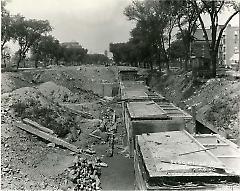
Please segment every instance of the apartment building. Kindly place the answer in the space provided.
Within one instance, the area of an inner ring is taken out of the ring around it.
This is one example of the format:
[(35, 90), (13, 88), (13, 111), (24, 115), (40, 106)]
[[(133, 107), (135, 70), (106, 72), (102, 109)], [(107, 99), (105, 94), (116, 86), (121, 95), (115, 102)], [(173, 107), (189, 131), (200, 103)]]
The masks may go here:
[[(221, 66), (238, 68), (239, 66), (239, 27), (233, 26), (229, 24), (224, 31), (221, 40), (218, 53), (218, 65)], [(209, 49), (205, 40), (204, 35), (202, 29), (197, 29), (194, 35), (194, 41), (192, 44), (192, 53), (198, 57), (206, 58), (210, 58)], [(206, 29), (207, 32), (209, 40), (211, 41), (211, 29)], [(220, 24), (218, 32), (222, 26)]]
[(236, 65), (239, 65), (239, 27), (228, 25), (224, 31), (221, 41), (219, 49), (219, 60), (220, 64), (221, 64), (228, 67), (236, 67)]

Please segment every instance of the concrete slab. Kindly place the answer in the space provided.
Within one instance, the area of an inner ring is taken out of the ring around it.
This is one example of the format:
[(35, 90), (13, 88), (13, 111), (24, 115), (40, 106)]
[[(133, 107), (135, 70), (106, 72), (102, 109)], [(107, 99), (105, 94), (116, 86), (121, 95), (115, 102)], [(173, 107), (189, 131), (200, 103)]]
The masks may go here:
[(146, 101), (142, 102), (133, 102), (127, 103), (127, 107), (130, 117), (130, 118), (134, 119), (139, 118), (166, 118), (167, 116), (165, 111), (158, 106), (155, 102), (151, 101)]
[(211, 153), (207, 150), (200, 152), (191, 153), (186, 155), (181, 155), (182, 153), (201, 150), (201, 149), (206, 149), (202, 145), (188, 133), (185, 131), (173, 131), (169, 132), (165, 132), (148, 134), (138, 135), (137, 138), (140, 152), (141, 152), (149, 177), (158, 177), (185, 176), (225, 176), (224, 174), (220, 174), (213, 170), (210, 169), (214, 168), (221, 169), (225, 169), (224, 164)]
[(221, 136), (217, 134), (202, 134), (198, 135), (195, 135), (194, 138), (200, 142), (203, 146), (207, 148), (215, 146), (217, 148), (211, 151), (219, 160), (223, 162), (228, 169), (228, 170), (233, 172), (236, 174), (240, 175), (240, 151), (239, 146), (238, 146), (232, 142)]

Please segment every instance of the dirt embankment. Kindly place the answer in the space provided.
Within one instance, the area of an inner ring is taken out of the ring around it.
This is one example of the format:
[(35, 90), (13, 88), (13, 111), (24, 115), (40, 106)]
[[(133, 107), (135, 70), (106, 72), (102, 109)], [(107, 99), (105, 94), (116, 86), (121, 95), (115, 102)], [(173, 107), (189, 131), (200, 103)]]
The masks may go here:
[[(1, 142), (1, 169), (3, 173), (1, 175), (1, 190), (7, 190), (11, 189), (24, 190), (29, 189), (33, 190), (46, 189), (50, 190), (57, 189), (72, 189), (77, 186), (81, 187), (85, 190), (91, 187), (99, 189), (98, 180), (93, 173), (95, 167), (92, 168), (96, 163), (95, 157), (97, 161), (108, 160), (104, 158), (111, 153), (109, 141), (111, 139), (109, 129), (111, 130), (113, 109), (117, 109), (116, 113), (117, 125), (122, 128), (116, 132), (115, 143), (122, 149), (122, 137), (124, 133), (121, 123), (121, 111), (115, 102), (104, 99), (88, 89), (89, 85), (100, 83), (112, 83), (116, 82), (116, 74), (114, 70), (106, 67), (62, 67), (46, 70), (32, 70), (15, 73), (3, 73), (1, 86), (2, 90), (1, 99), (1, 117), (2, 126), (1, 131), (2, 135)], [(50, 129), (60, 137), (66, 141), (77, 146), (82, 149), (87, 149), (91, 152), (95, 145), (100, 147), (96, 152), (101, 154), (91, 156), (83, 154), (77, 156), (80, 162), (75, 162), (73, 166), (74, 154), (66, 150), (28, 133), (14, 126), (12, 123), (26, 117)], [(83, 116), (74, 114), (67, 107), (92, 115), (94, 119), (89, 119)], [(77, 140), (72, 135), (71, 130), (74, 126), (77, 131)], [(77, 175), (79, 170), (83, 171), (87, 170), (84, 176)], [(108, 178), (103, 176), (103, 186), (107, 184)], [(119, 150), (116, 148), (113, 154), (118, 155)], [(125, 159), (124, 156), (119, 155), (118, 157)], [(94, 132), (95, 137), (89, 135)], [(80, 164), (81, 168), (77, 168)], [(81, 183), (86, 180), (86, 183)], [(87, 158), (87, 164), (85, 158)]]
[(13, 72), (15, 73), (8, 72), (2, 73), (1, 78), (1, 93), (11, 92), (12, 91), (19, 88), (24, 87), (34, 86), (42, 83), (51, 81), (60, 86), (66, 87), (73, 92), (76, 93), (86, 92), (86, 90), (92, 90), (94, 85), (98, 85), (104, 83), (113, 83), (117, 82), (116, 74), (116, 70), (114, 67), (92, 66), (73, 66), (71, 67), (57, 67), (53, 69), (35, 69), (27, 70), (20, 72)]
[(193, 83), (190, 74), (183, 74), (179, 72), (169, 74), (161, 77), (155, 76), (152, 81), (152, 86), (160, 92), (164, 94), (170, 101), (190, 112), (191, 112), (191, 106), (196, 105), (197, 115), (201, 115), (204, 120), (215, 126), (216, 129), (226, 135), (227, 139), (228, 138), (236, 139), (236, 143), (240, 146), (240, 84), (239, 80), (231, 80), (224, 78), (220, 78), (210, 79), (203, 82), (197, 82)]

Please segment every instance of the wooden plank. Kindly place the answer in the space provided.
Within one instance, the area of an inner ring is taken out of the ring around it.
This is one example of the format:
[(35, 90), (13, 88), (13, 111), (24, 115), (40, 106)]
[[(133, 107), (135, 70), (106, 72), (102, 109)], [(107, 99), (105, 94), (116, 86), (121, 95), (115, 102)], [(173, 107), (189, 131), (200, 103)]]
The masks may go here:
[(76, 146), (69, 143), (65, 141), (54, 136), (40, 130), (25, 124), (21, 122), (14, 122), (14, 125), (32, 134), (37, 135), (37, 136), (42, 138), (48, 141), (64, 147), (74, 152), (80, 153), (79, 152), (81, 151)]
[(180, 152), (179, 156), (195, 153), (205, 151), (213, 149), (214, 149), (218, 148), (216, 147), (217, 146), (213, 147), (202, 149), (189, 152), (181, 153)]
[(72, 113), (74, 114), (84, 116), (82, 117), (93, 119), (93, 116), (89, 113), (77, 110), (74, 109), (68, 106), (70, 105), (67, 104), (60, 104), (60, 106), (68, 110)]
[(230, 146), (227, 144), (203, 144), (204, 147), (219, 146)]
[(23, 122), (27, 124), (35, 127), (38, 128), (38, 129), (50, 134), (54, 134), (54, 131), (43, 126), (34, 121), (31, 120), (27, 118), (25, 118), (24, 117)]
[(224, 155), (220, 156), (216, 156), (219, 158), (239, 158), (240, 160), (240, 155)]

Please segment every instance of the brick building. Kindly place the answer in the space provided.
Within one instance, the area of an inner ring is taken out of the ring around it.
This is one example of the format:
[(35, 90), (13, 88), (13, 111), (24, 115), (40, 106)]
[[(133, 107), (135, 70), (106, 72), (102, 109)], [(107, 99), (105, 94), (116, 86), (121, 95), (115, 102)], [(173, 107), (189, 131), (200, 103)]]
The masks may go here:
[(228, 25), (224, 31), (221, 41), (219, 51), (219, 60), (220, 64), (222, 64), (226, 66), (231, 67), (238, 64), (239, 66), (239, 27)]
[[(232, 26), (229, 24), (224, 31), (222, 37), (219, 48), (218, 57), (218, 64), (227, 67), (234, 67), (239, 66), (239, 27)], [(202, 30), (203, 29), (197, 29), (194, 35), (194, 39), (195, 39), (191, 46), (191, 49), (192, 53), (198, 57), (206, 58), (210, 58), (209, 49), (206, 42), (205, 41), (204, 34)], [(211, 41), (211, 29), (206, 29), (207, 32), (209, 40)], [(220, 24), (219, 29), (222, 27)]]

